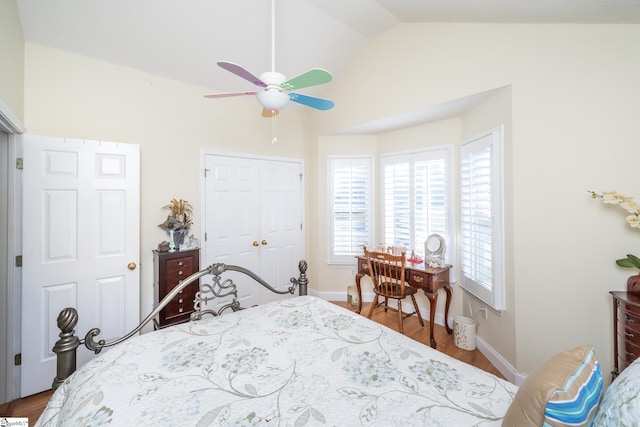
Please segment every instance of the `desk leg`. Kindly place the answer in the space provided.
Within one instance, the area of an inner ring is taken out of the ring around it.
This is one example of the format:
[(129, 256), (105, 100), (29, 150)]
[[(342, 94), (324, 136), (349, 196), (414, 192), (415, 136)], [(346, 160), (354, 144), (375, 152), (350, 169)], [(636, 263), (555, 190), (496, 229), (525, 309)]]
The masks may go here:
[(356, 311), (357, 315), (361, 313), (362, 305), (362, 296), (361, 285), (360, 281), (361, 279), (364, 275), (360, 272), (356, 274), (355, 279), (356, 286), (358, 294), (358, 307)]
[(426, 295), (430, 302), (430, 343), (432, 348), (436, 349), (436, 341), (434, 336), (435, 313), (437, 305), (438, 293), (436, 292), (432, 293), (428, 293), (424, 291), (425, 295)]
[(451, 296), (452, 294), (450, 284), (445, 284), (444, 288), (446, 292), (446, 296), (445, 317), (445, 327), (448, 334), (452, 334), (453, 330), (449, 327), (448, 316), (450, 306), (451, 302)]

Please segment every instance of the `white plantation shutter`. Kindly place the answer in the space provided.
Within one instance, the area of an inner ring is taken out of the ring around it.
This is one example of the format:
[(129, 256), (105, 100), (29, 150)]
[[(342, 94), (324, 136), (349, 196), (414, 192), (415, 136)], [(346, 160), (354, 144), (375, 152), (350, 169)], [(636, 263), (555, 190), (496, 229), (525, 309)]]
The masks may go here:
[(369, 157), (329, 157), (329, 200), (330, 212), (329, 225), (330, 229), (329, 256), (329, 262), (333, 264), (354, 264), (354, 255), (361, 255), (363, 246), (372, 244), (373, 212), (372, 204), (373, 192), (373, 159)]
[(381, 157), (383, 205), (383, 244), (408, 247), (408, 252), (413, 250), (420, 256), (424, 256), (424, 243), (429, 234), (438, 233), (444, 237), (450, 249), (453, 239), (450, 225), (452, 211), (449, 198), (450, 184), (449, 176), (451, 148), (439, 148), (420, 152), (385, 155)]
[(502, 221), (502, 131), (500, 127), (487, 134), (477, 137), (461, 146), (460, 171), (461, 256), (462, 286), (495, 309), (504, 310), (504, 299)]

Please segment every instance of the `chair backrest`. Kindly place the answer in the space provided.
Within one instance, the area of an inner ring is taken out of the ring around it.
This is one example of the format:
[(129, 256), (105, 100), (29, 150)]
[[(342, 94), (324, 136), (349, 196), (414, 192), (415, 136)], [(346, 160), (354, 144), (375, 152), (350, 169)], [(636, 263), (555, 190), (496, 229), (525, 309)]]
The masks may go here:
[(395, 297), (403, 295), (405, 283), (404, 279), (405, 273), (406, 254), (404, 252), (400, 255), (394, 255), (384, 252), (371, 252), (364, 248), (364, 254), (368, 261), (369, 273), (377, 293), (384, 296)]

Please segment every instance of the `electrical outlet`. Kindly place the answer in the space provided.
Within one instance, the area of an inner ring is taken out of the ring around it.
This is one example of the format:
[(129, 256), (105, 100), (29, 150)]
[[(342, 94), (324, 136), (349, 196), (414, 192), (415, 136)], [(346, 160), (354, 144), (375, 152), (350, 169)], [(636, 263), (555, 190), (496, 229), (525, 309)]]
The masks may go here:
[(489, 319), (488, 318), (488, 311), (486, 305), (485, 307), (481, 307), (476, 309), (476, 312), (482, 312), (482, 318), (485, 320)]

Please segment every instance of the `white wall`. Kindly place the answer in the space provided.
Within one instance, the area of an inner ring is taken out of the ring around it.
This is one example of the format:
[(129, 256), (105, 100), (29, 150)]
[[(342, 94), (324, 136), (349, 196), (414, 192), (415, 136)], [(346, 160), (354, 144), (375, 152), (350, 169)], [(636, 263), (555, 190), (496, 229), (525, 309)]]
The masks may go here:
[[(23, 91), (24, 81), (24, 41), (16, 0), (4, 0), (0, 2), (0, 108), (4, 104), (18, 120), (23, 121), (23, 117), (24, 95)], [(1, 108), (0, 113), (6, 113)]]
[[(639, 134), (640, 88), (636, 77), (640, 74), (640, 25), (403, 24), (374, 39), (326, 94), (336, 101), (336, 108), (324, 115), (315, 117), (319, 134), (336, 134), (346, 129), (391, 116), (395, 116), (500, 87), (511, 86), (512, 151), (509, 160), (512, 173), (510, 203), (506, 218), (510, 228), (508, 254), (512, 292), (505, 316), (480, 326), (493, 348), (506, 349), (504, 356), (519, 372), (528, 373), (553, 354), (584, 343), (594, 344), (605, 373), (613, 367), (611, 289), (623, 289), (631, 271), (617, 268), (613, 261), (638, 248), (640, 234), (625, 225), (623, 213), (606, 207), (588, 197), (587, 190), (615, 189), (640, 199), (640, 190), (635, 183), (635, 167), (640, 154)], [(493, 328), (512, 332), (496, 335), (487, 330)]]
[(210, 100), (202, 97), (213, 89), (197, 87), (54, 49), (27, 43), (26, 48), (25, 103), (25, 126), (30, 134), (105, 140), (139, 144), (141, 153), (141, 312), (147, 314), (152, 303), (153, 267), (152, 251), (168, 235), (157, 226), (167, 217), (162, 209), (173, 197), (191, 201), (195, 211), (193, 233), (200, 238), (200, 182), (203, 172), (200, 168), (201, 149), (231, 152), (247, 152), (278, 157), (305, 158), (307, 149), (306, 116), (294, 108), (281, 113), (278, 120), (278, 142), (272, 145), (271, 121), (261, 117), (261, 106), (253, 99)]

